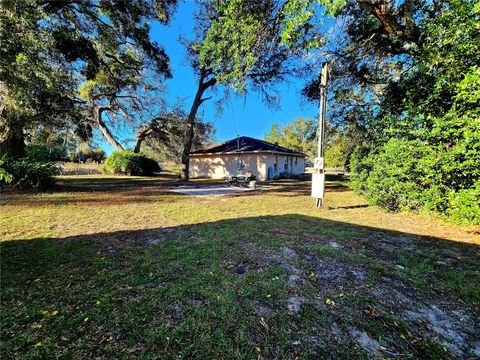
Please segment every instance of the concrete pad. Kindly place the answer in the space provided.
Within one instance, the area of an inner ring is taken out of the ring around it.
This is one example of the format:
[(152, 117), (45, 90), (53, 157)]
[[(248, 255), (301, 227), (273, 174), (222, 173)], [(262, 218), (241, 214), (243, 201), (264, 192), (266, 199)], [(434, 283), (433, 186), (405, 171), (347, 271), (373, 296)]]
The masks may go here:
[(173, 189), (170, 189), (170, 191), (178, 193), (187, 195), (200, 196), (225, 195), (233, 194), (234, 193), (254, 191), (256, 189), (240, 187), (223, 185), (209, 185), (207, 186), (179, 186)]

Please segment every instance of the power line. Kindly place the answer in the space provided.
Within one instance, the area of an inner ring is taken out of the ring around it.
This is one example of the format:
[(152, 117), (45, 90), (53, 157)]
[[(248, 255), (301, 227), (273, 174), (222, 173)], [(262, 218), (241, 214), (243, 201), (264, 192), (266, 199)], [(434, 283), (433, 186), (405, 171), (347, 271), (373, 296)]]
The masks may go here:
[(234, 125), (234, 130), (237, 135), (238, 138), (239, 136), (239, 134), (236, 120), (234, 111), (233, 106), (232, 98), (230, 94), (230, 89), (228, 92), (228, 96), (231, 110), (233, 123)]

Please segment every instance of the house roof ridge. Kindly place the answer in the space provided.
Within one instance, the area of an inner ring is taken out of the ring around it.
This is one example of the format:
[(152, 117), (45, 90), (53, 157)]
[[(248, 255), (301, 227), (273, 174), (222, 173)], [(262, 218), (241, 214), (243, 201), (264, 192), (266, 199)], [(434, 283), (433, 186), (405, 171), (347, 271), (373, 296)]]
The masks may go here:
[(273, 144), (267, 141), (246, 136), (240, 136), (226, 141), (205, 146), (191, 152), (192, 155), (223, 153), (246, 152), (271, 152), (288, 153), (294, 155), (306, 156), (302, 153), (276, 144)]

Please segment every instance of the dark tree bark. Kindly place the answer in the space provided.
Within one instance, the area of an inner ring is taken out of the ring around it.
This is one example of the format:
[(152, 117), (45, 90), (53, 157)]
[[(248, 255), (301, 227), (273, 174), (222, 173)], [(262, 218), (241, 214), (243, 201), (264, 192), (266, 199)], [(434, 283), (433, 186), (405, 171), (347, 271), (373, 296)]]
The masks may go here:
[(12, 158), (19, 158), (25, 155), (25, 141), (23, 128), (21, 125), (20, 121), (2, 119), (0, 122), (0, 158), (6, 155)]
[[(386, 0), (379, 0), (375, 1), (367, 0), (357, 0), (358, 5), (363, 9), (378, 19), (386, 33), (396, 36), (404, 42), (419, 45), (420, 42), (419, 35), (416, 30), (414, 24), (412, 12), (412, 5), (411, 0), (406, 0), (401, 10), (400, 14), (392, 14), (387, 7)], [(403, 19), (404, 24), (400, 24), (398, 20)]]
[(103, 112), (110, 110), (110, 108), (108, 107), (98, 107), (96, 108), (95, 109), (95, 118), (98, 126), (108, 143), (114, 147), (116, 151), (120, 151), (124, 150), (123, 146), (117, 141), (103, 120), (102, 117)]
[(189, 113), (188, 118), (188, 125), (182, 156), (182, 175), (181, 173), (182, 180), (189, 180), (189, 167), (190, 153), (192, 148), (194, 136), (195, 125), (195, 121), (198, 110), (202, 103), (211, 98), (202, 98), (205, 91), (209, 88), (215, 85), (217, 79), (213, 78), (207, 79), (211, 73), (208, 69), (202, 68), (200, 72), (199, 82), (196, 94)]

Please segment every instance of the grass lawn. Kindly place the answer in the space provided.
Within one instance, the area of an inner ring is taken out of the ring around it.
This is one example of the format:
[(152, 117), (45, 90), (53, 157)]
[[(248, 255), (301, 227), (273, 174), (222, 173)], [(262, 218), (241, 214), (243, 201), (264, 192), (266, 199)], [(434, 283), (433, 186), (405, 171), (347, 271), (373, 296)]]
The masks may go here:
[(1, 303), (0, 351), (2, 359), (54, 358), (81, 359), (111, 358), (120, 359), (188, 358), (205, 359), (257, 359), (470, 358), (480, 357), (480, 227), (459, 227), (431, 217), (411, 214), (392, 214), (367, 205), (338, 179), (328, 182), (325, 209), (315, 209), (308, 182), (279, 181), (266, 190), (225, 196), (195, 197), (168, 192), (175, 182), (166, 178), (133, 178), (90, 176), (69, 177), (64, 176), (55, 191), (39, 194), (21, 193), (0, 195)]

